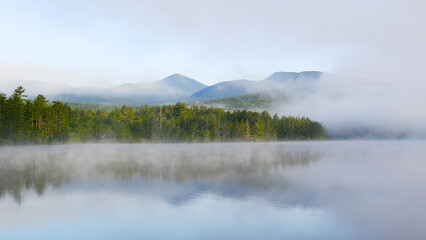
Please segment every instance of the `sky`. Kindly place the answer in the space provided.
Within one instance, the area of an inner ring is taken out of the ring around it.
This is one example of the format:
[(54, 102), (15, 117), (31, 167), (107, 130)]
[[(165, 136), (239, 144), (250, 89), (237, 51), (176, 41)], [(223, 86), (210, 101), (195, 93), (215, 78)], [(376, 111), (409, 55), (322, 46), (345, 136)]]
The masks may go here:
[(174, 73), (180, 73), (210, 85), (220, 81), (239, 79), (261, 80), (277, 71), (295, 71), (316, 70), (328, 72), (342, 72), (350, 75), (355, 73), (361, 77), (373, 78), (380, 81), (391, 81), (390, 77), (407, 74), (406, 68), (421, 68), (424, 54), (425, 31), (423, 24), (426, 20), (422, 12), (426, 4), (421, 1), (369, 0), (346, 1), (330, 0), (317, 1), (311, 0), (219, 0), (213, 1), (179, 0), (138, 1), (134, 0), (75, 0), (69, 1), (27, 0), (0, 0), (0, 81), (11, 81), (21, 79), (71, 84), (76, 86), (95, 85), (113, 85), (130, 82), (142, 82), (158, 80)]
[[(307, 116), (322, 123), (330, 134), (352, 136), (356, 133), (375, 131), (384, 136), (401, 136), (426, 137), (426, 93), (426, 73), (425, 69), (426, 44), (426, 2), (417, 0), (219, 0), (212, 1), (196, 0), (161, 0), (153, 1), (131, 0), (64, 0), (60, 1), (38, 0), (0, 0), (0, 86), (14, 86), (18, 80), (35, 80), (84, 87), (107, 87), (121, 84), (156, 81), (178, 72), (208, 85), (223, 81), (239, 79), (261, 80), (278, 71), (323, 71), (337, 77), (319, 79), (317, 93), (289, 104), (280, 104), (272, 111), (282, 115)], [(376, 83), (365, 86), (365, 80)]]

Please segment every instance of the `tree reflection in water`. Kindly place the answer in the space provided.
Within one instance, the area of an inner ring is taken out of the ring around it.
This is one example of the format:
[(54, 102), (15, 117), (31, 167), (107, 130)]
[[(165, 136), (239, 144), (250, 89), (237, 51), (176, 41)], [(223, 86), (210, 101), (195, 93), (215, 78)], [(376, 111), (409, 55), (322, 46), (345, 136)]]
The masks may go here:
[(207, 186), (213, 188), (231, 188), (236, 192), (242, 189), (246, 191), (260, 191), (272, 188), (286, 188), (285, 175), (286, 168), (307, 166), (310, 162), (318, 160), (322, 156), (321, 151), (310, 148), (304, 148), (297, 145), (277, 143), (218, 143), (216, 144), (98, 144), (35, 146), (2, 147), (0, 159), (0, 198), (10, 194), (20, 204), (23, 198), (23, 192), (33, 189), (39, 196), (43, 195), (47, 187), (57, 189), (64, 185), (77, 181), (84, 182), (110, 180), (128, 182), (138, 180), (138, 182), (159, 181), (180, 184), (191, 182), (202, 182)]

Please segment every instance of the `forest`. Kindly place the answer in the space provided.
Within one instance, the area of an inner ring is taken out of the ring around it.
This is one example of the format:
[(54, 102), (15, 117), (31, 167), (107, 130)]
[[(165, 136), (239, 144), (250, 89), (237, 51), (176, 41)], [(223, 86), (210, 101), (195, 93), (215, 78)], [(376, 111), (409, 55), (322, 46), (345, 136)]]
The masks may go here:
[(123, 142), (202, 142), (237, 141), (270, 141), (322, 139), (327, 135), (321, 124), (304, 117), (279, 116), (276, 114), (272, 116), (266, 111), (260, 113), (246, 110), (227, 111), (221, 108), (193, 105), (181, 102), (171, 105), (143, 105), (137, 108), (124, 105), (113, 109), (72, 108), (66, 103), (58, 101), (49, 102), (43, 95), (39, 95), (33, 99), (29, 99), (24, 93), (25, 89), (20, 86), (9, 97), (0, 92), (0, 143), (4, 144), (25, 143), (53, 143), (106, 141)]
[(200, 103), (203, 105), (218, 107), (224, 108), (224, 109), (233, 111), (236, 110), (256, 110), (267, 109), (271, 107), (272, 103), (272, 97), (266, 94), (258, 93), (250, 94), (241, 96), (220, 98), (207, 100)]

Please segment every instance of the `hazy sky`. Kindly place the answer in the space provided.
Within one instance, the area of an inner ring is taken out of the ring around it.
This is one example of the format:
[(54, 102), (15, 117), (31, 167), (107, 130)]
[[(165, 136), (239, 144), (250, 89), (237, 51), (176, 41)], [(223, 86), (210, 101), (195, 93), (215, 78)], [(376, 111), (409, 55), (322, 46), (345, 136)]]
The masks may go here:
[(228, 80), (244, 78), (256, 80), (264, 78), (276, 71), (292, 71), (315, 70), (331, 72), (356, 72), (359, 76), (375, 78), (386, 75), (393, 76), (405, 71), (405, 64), (412, 68), (423, 67), (418, 61), (423, 59), (425, 51), (424, 9), (426, 4), (422, 1), (368, 0), (343, 1), (339, 0), (217, 0), (213, 1), (177, 0), (138, 1), (134, 0), (72, 0), (68, 1), (28, 0), (0, 0), (0, 79), (26, 79), (82, 85), (99, 83), (114, 84), (157, 80), (176, 72), (189, 76), (207, 84)]
[[(189, 0), (177, 1), (168, 0), (164, 1), (6, 1), (0, 0), (0, 9), (0, 78), (5, 79), (32, 79), (80, 84), (105, 81), (113, 83), (156, 80), (176, 72), (184, 74), (209, 84), (219, 81), (240, 78), (261, 79), (275, 71), (294, 71), (311, 70), (334, 71), (344, 62), (363, 56), (373, 58), (380, 53), (373, 45), (385, 43), (390, 34), (388, 27), (401, 22), (395, 18), (402, 14), (400, 4), (390, 1), (227, 1), (193, 1)], [(416, 6), (404, 3), (411, 10), (416, 10)], [(414, 16), (406, 14), (407, 19)], [(397, 31), (402, 27), (395, 26)]]

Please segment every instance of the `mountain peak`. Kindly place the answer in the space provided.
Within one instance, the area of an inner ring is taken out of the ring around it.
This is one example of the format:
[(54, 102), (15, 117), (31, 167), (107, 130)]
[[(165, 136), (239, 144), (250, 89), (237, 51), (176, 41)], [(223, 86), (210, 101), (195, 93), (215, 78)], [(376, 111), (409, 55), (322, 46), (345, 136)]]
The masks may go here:
[(317, 79), (321, 76), (322, 72), (316, 71), (303, 71), (303, 72), (296, 73), (298, 72), (276, 72), (271, 75), (267, 78), (264, 80), (275, 81), (283, 81), (299, 79)]
[(177, 80), (188, 79), (192, 79), (188, 77), (180, 74), (179, 73), (175, 73), (167, 77), (162, 80)]
[(159, 83), (160, 83), (173, 88), (179, 89), (190, 94), (194, 93), (206, 87), (208, 87), (207, 86), (193, 79), (183, 75), (176, 73), (175, 73), (159, 81)]
[(294, 72), (275, 72), (267, 78), (265, 79), (270, 80), (276, 80), (289, 79), (293, 79), (297, 77), (298, 73)]

